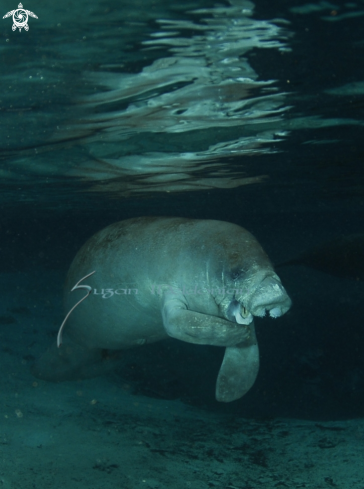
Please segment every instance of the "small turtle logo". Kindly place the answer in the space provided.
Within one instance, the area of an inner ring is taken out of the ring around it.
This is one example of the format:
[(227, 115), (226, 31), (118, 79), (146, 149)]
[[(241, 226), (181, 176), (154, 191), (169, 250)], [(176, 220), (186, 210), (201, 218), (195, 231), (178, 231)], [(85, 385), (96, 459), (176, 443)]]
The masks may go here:
[(15, 31), (17, 27), (18, 27), (20, 32), (23, 27), (27, 32), (29, 29), (29, 27), (27, 23), (28, 21), (28, 16), (30, 16), (38, 19), (38, 18), (33, 12), (23, 9), (23, 5), (19, 2), (18, 9), (8, 12), (3, 18), (4, 19), (8, 17), (13, 16), (13, 22), (12, 30)]

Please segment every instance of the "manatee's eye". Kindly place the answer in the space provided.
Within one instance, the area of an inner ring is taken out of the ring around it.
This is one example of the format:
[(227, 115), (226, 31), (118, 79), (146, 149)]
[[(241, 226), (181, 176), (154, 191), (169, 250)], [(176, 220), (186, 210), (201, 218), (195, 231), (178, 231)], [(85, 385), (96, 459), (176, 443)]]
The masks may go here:
[(241, 279), (244, 273), (241, 269), (239, 269), (231, 271), (231, 277), (233, 281), (238, 281), (236, 280)]

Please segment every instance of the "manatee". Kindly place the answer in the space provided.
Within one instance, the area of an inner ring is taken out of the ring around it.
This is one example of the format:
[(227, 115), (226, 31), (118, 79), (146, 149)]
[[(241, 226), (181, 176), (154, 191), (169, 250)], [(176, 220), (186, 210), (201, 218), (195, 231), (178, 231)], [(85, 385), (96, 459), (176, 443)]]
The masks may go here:
[(253, 318), (268, 315), (274, 319), (287, 312), (291, 305), (291, 301), (265, 252), (253, 235), (240, 226), (222, 221), (164, 217), (139, 217), (115, 223), (98, 232), (86, 242), (73, 260), (66, 279), (64, 302), (66, 316), (55, 343), (33, 367), (33, 375), (51, 381), (71, 380), (98, 375), (112, 366), (123, 350), (162, 340), (169, 337), (194, 344), (226, 347), (216, 384), (216, 400), (228, 403), (243, 396), (253, 385), (259, 369), (259, 354)]

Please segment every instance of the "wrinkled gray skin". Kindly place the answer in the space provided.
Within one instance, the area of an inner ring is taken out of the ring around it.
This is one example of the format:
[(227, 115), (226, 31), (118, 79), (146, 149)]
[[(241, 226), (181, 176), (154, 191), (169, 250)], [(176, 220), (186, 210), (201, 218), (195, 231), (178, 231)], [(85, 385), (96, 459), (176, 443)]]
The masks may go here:
[[(92, 286), (91, 294), (72, 311), (65, 325), (62, 346), (51, 348), (33, 368), (33, 373), (38, 377), (56, 381), (98, 375), (118, 357), (117, 351), (165, 339), (169, 336), (190, 343), (225, 347), (225, 354), (216, 383), (216, 399), (227, 403), (243, 396), (254, 383), (259, 367), (259, 353), (254, 329), (253, 316), (263, 317), (266, 313), (275, 318), (281, 316), (290, 308), (291, 302), (268, 258), (257, 241), (248, 231), (234, 224), (219, 221), (176, 218), (152, 218), (142, 217), (119, 222), (109, 226), (96, 234), (81, 248), (70, 267), (65, 286), (65, 315), (86, 293), (84, 289), (69, 292), (77, 282), (92, 271), (96, 272), (79, 284)], [(102, 290), (111, 289), (119, 293), (107, 298), (102, 298)]]

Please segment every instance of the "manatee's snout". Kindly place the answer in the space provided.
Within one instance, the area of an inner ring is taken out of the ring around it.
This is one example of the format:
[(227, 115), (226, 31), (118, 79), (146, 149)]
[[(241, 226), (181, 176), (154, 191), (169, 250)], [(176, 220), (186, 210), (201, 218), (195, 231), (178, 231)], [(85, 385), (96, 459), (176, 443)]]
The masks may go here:
[(233, 322), (237, 322), (239, 324), (250, 324), (253, 320), (253, 315), (242, 305), (236, 299), (232, 300), (227, 309), (226, 314), (228, 319)]
[(264, 317), (268, 311), (269, 316), (273, 318), (279, 317), (286, 313), (291, 308), (291, 300), (277, 275), (270, 275), (265, 277), (254, 287), (249, 291), (240, 296), (235, 297), (230, 303), (226, 304), (225, 316), (229, 321), (247, 325), (253, 322), (253, 316)]
[(271, 318), (275, 318), (279, 317), (286, 313), (290, 309), (292, 302), (278, 277), (270, 276), (264, 279), (249, 297), (245, 298), (244, 302), (245, 308), (255, 316), (262, 317), (268, 312)]

